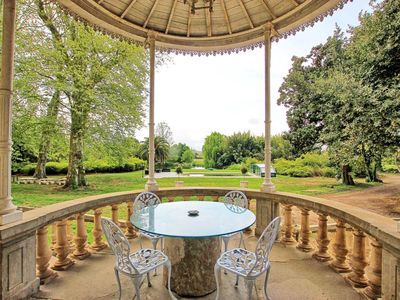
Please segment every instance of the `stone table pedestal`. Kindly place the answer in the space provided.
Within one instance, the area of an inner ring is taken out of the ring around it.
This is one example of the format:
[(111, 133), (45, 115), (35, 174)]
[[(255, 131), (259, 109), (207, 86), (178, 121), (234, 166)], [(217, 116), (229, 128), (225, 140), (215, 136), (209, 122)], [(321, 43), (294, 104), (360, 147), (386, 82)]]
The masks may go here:
[[(210, 238), (165, 238), (164, 251), (169, 258), (172, 266), (171, 283), (171, 289), (180, 296), (204, 296), (216, 290), (216, 284), (214, 276), (214, 266), (221, 253), (221, 242), (219, 237), (214, 237)], [(167, 269), (164, 267), (164, 282), (166, 285), (167, 279)]]

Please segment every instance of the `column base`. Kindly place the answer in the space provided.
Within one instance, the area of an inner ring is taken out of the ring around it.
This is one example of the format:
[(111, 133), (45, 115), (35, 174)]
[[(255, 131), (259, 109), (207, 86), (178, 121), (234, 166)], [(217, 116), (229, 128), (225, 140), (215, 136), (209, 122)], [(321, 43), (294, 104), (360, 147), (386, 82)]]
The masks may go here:
[(343, 265), (336, 265), (335, 262), (333, 262), (328, 265), (334, 270), (339, 273), (347, 273), (351, 272), (351, 268), (349, 266)]
[(3, 225), (15, 222), (21, 220), (22, 220), (23, 215), (22, 211), (16, 210), (12, 212), (7, 214), (1, 215), (0, 216), (0, 225)]
[(40, 285), (42, 285), (50, 283), (54, 279), (58, 277), (58, 273), (52, 270), (53, 269), (48, 269), (47, 275), (46, 273), (44, 276), (45, 277), (40, 278)]
[(260, 190), (263, 192), (275, 192), (276, 190), (275, 185), (272, 183), (265, 183), (265, 182), (261, 185)]
[(77, 254), (73, 253), (72, 256), (72, 257), (79, 260), (83, 260), (86, 259), (86, 258), (91, 256), (91, 252), (90, 252), (87, 250), (86, 250), (81, 253), (75, 253)]
[(345, 280), (350, 283), (353, 287), (358, 288), (362, 288), (367, 287), (367, 279), (363, 276), (361, 276), (361, 277), (353, 273), (352, 273), (345, 277)]
[(148, 191), (157, 191), (159, 188), (158, 184), (156, 182), (152, 183), (149, 183), (149, 182), (145, 184), (145, 190)]
[(315, 253), (311, 256), (318, 261), (323, 262), (324, 262), (328, 261), (332, 259), (329, 254), (326, 253), (326, 254), (315, 252), (317, 253)]
[(57, 271), (65, 271), (69, 269), (69, 268), (75, 264), (76, 263), (72, 260), (68, 258), (67, 257), (63, 263), (56, 263), (50, 268)]

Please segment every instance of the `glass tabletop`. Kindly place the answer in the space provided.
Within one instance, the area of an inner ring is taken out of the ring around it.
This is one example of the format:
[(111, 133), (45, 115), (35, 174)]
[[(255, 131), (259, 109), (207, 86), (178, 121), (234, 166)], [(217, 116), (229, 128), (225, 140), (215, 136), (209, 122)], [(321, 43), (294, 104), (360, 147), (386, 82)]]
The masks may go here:
[[(254, 224), (256, 217), (252, 211), (232, 205), (226, 205), (220, 202), (196, 201), (185, 201), (181, 202), (162, 203), (154, 207), (147, 207), (134, 212), (131, 218), (131, 223), (137, 228), (147, 232), (170, 237), (195, 238), (218, 236), (238, 232)], [(198, 210), (198, 215), (190, 216), (188, 211)]]

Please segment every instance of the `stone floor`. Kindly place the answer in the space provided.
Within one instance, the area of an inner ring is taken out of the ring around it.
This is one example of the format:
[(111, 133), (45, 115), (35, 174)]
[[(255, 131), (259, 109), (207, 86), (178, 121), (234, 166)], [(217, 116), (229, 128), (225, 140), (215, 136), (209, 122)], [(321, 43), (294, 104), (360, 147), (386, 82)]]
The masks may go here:
[[(358, 293), (347, 284), (342, 276), (328, 267), (327, 263), (320, 263), (311, 258), (310, 254), (302, 253), (294, 247), (275, 243), (270, 258), (272, 265), (268, 286), (268, 294), (271, 299), (294, 300), (316, 300), (325, 299), (352, 300), (363, 299)], [(118, 299), (118, 290), (113, 270), (114, 258), (111, 251), (107, 249), (101, 252), (93, 253), (91, 257), (83, 261), (79, 261), (67, 271), (58, 272), (59, 276), (51, 282), (41, 287), (39, 293), (32, 298), (37, 299), (47, 299), (84, 300), (95, 299), (99, 300)], [(158, 276), (151, 276), (153, 286), (149, 288), (146, 281), (141, 285), (141, 297), (145, 300), (160, 300), (169, 299), (167, 291), (162, 284), (162, 270), (158, 270)], [(221, 294), (219, 299), (223, 300), (227, 299), (232, 300), (246, 299), (246, 292), (242, 279), (238, 288), (234, 287), (235, 276), (222, 274)], [(128, 277), (121, 276), (123, 290), (122, 299), (136, 299), (132, 283)], [(253, 291), (253, 299), (264, 299), (263, 288), (264, 278), (260, 278), (257, 283), (256, 292)], [(257, 241), (254, 236), (246, 235), (246, 244), (248, 249), (254, 249)], [(198, 299), (210, 300), (215, 298), (216, 292)], [(138, 249), (138, 238), (132, 242), (133, 250)], [(230, 247), (237, 245), (238, 240), (231, 240)], [(145, 247), (151, 247), (148, 242)]]

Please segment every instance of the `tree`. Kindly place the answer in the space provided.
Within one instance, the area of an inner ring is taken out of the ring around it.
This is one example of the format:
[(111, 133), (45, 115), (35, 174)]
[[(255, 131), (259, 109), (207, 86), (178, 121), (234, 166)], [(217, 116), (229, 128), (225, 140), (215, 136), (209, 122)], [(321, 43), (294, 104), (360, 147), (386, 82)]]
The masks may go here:
[(202, 150), (204, 158), (204, 163), (206, 168), (213, 168), (217, 167), (217, 163), (220, 157), (223, 153), (224, 145), (226, 138), (225, 136), (217, 132), (213, 132), (208, 136), (206, 137)]
[[(147, 55), (142, 49), (123, 41), (114, 40), (107, 36), (95, 32), (92, 28), (76, 22), (71, 18), (65, 15), (57, 5), (37, 0), (35, 4), (37, 14), (35, 19), (31, 20), (31, 26), (25, 25), (32, 33), (32, 26), (40, 29), (39, 34), (43, 41), (37, 47), (44, 45), (48, 51), (42, 51), (43, 59), (35, 65), (30, 61), (33, 70), (43, 78), (48, 78), (52, 85), (40, 84), (38, 91), (52, 91), (53, 96), (61, 93), (61, 105), (69, 115), (65, 118), (69, 123), (69, 164), (66, 187), (86, 186), (84, 167), (84, 142), (90, 134), (98, 134), (101, 128), (103, 136), (108, 135), (133, 136), (135, 130), (142, 125), (142, 119), (144, 115), (144, 101), (146, 97), (146, 82), (148, 78), (148, 64)], [(36, 47), (34, 43), (29, 43), (30, 47)], [(47, 112), (56, 111), (48, 108)], [(29, 50), (25, 56), (29, 58)]]
[(190, 147), (187, 145), (183, 143), (173, 144), (170, 150), (170, 155), (173, 160), (179, 163), (183, 163), (184, 162), (183, 155), (186, 152), (184, 151), (190, 150)]
[(173, 145), (173, 135), (171, 129), (167, 123), (165, 122), (159, 122), (156, 127), (155, 134), (156, 136), (160, 136), (164, 138), (170, 145)]
[[(169, 148), (170, 148), (168, 143), (164, 138), (160, 136), (156, 136), (154, 140), (155, 154), (155, 162), (159, 164), (163, 167), (169, 155)], [(148, 161), (149, 145), (149, 138), (145, 138), (145, 139), (141, 144), (139, 150), (139, 157), (144, 160)]]
[(193, 163), (194, 158), (194, 154), (192, 150), (190, 149), (186, 149), (182, 155), (182, 162), (191, 164), (192, 163)]

